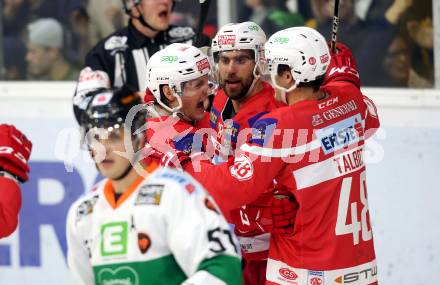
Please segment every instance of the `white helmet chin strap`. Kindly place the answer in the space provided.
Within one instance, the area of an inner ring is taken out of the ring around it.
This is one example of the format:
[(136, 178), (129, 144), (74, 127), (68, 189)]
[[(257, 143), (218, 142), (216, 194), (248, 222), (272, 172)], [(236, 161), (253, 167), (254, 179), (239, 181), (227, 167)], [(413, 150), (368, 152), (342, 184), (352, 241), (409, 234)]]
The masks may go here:
[(182, 102), (181, 97), (183, 94), (182, 90), (179, 92), (175, 86), (171, 86), (171, 93), (176, 99), (178, 103), (177, 107), (171, 108), (162, 102), (162, 100), (157, 100), (157, 101), (161, 107), (163, 107), (166, 111), (170, 112), (172, 116), (176, 118), (178, 117), (190, 122), (191, 121), (193, 121), (182, 112), (181, 111), (182, 106), (183, 106)]
[(261, 75), (256, 73), (258, 72), (257, 71), (258, 65), (256, 64), (253, 71), (253, 79), (252, 83), (248, 89), (248, 90), (245, 96), (246, 97), (252, 92), (255, 86), (256, 82), (260, 79)]
[(156, 100), (162, 108), (163, 108), (167, 111), (173, 114), (173, 115), (179, 111), (182, 107), (182, 103), (181, 98), (182, 92), (177, 91), (177, 87), (173, 85), (170, 84), (170, 89), (172, 96), (174, 96), (177, 100), (178, 104), (176, 107), (172, 108), (168, 106), (160, 100)]
[[(271, 77), (272, 85), (276, 88), (281, 91), (281, 98), (283, 102), (287, 104), (287, 99), (286, 97), (287, 93), (288, 93), (296, 89), (300, 82), (299, 80), (293, 80), (295, 81), (293, 85), (288, 88), (283, 87), (279, 85), (276, 81), (277, 72), (278, 66), (271, 71)], [(293, 74), (292, 77), (293, 78)]]

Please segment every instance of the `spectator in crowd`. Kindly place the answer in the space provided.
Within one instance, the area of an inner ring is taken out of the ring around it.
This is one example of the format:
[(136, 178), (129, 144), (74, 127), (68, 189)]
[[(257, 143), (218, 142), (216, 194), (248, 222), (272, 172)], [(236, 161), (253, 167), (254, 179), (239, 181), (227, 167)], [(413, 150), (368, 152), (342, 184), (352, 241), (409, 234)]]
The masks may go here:
[(432, 88), (434, 83), (433, 48), (432, 2), (429, 0), (423, 0), (415, 2), (411, 0), (395, 0), (385, 14), (385, 18), (396, 27), (397, 32), (388, 50), (387, 55), (384, 61), (384, 65), (390, 78), (390, 82), (398, 86), (416, 88)]
[[(345, 43), (352, 51), (356, 59), (363, 85), (370, 86), (383, 86), (389, 84), (385, 78), (386, 73), (383, 67), (383, 60), (394, 34), (394, 27), (385, 21), (375, 24), (365, 22), (358, 17), (355, 12), (354, 0), (340, 0), (339, 15), (340, 21), (338, 35), (338, 40)], [(330, 37), (332, 28), (332, 20), (334, 13), (334, 1), (326, 0), (311, 0), (312, 7), (317, 23), (317, 30), (322, 34), (328, 38)]]
[(200, 5), (198, 1), (185, 1), (187, 2), (182, 5), (179, 1), (175, 6), (175, 7), (171, 16), (171, 23), (175, 25), (191, 26), (196, 29), (197, 22), (199, 15)]
[(301, 26), (304, 24), (304, 20), (302, 16), (298, 13), (292, 13), (277, 8), (273, 2), (269, 0), (245, 0), (246, 5), (252, 9), (252, 13), (249, 20), (258, 24), (265, 32), (269, 36), (278, 31), (285, 28), (297, 26)]
[(362, 0), (357, 2), (359, 7), (360, 3), (358, 2), (369, 2), (369, 5), (365, 5), (366, 8), (364, 20), (370, 23), (371, 22), (383, 21), (386, 20), (385, 14), (392, 5), (394, 1), (395, 0)]
[(411, 57), (411, 67), (409, 77), (408, 86), (416, 88), (432, 88), (434, 84), (434, 69), (433, 46), (433, 32), (432, 9), (432, 0), (419, 0), (421, 1), (413, 2), (412, 4), (402, 15), (399, 23), (405, 27), (413, 46)]
[(25, 29), (27, 23), (27, 19), (26, 15), (28, 14), (29, 8), (25, 0), (4, 0), (3, 3), (2, 17), (3, 31), (3, 36), (19, 36)]
[(123, 11), (123, 6), (121, 0), (89, 0), (87, 4), (87, 13), (89, 17), (88, 30), (89, 28), (89, 40), (92, 47), (100, 40), (106, 37), (110, 34), (117, 30), (122, 28), (125, 23), (127, 18)]
[(395, 25), (398, 23), (399, 19), (404, 12), (412, 5), (413, 1), (414, 0), (394, 0), (392, 4), (386, 11), (384, 16), (391, 24)]
[(24, 80), (26, 76), (26, 62), (25, 58), (26, 54), (26, 48), (24, 44), (19, 37), (15, 37), (9, 36), (3, 38), (3, 46), (4, 72), (1, 79), (4, 80)]
[(408, 39), (401, 35), (396, 35), (389, 46), (388, 51), (384, 60), (384, 66), (387, 73), (389, 86), (402, 87), (407, 87), (408, 85), (409, 74), (411, 66), (411, 47), (410, 43)]
[(77, 6), (72, 6), (70, 9), (69, 18), (69, 22), (67, 26), (67, 34), (68, 35), (64, 36), (65, 42), (65, 49), (64, 51), (67, 59), (71, 62), (78, 66), (81, 66), (87, 53), (91, 49), (90, 36), (90, 24), (91, 20), (86, 9), (82, 4)]
[(69, 16), (72, 11), (72, 7), (83, 6), (84, 0), (27, 0), (27, 4), (30, 10), (29, 13), (29, 20), (34, 21), (40, 18), (54, 18), (58, 21), (65, 26), (69, 26)]
[(56, 20), (52, 18), (44, 18), (33, 22), (28, 25), (28, 37), (26, 58), (28, 65), (28, 78), (34, 80), (76, 80), (78, 76), (78, 70), (71, 66), (67, 60), (63, 57), (63, 29), (60, 23)]
[(307, 25), (308, 25), (308, 21), (312, 20), (313, 19), (313, 15), (311, 7), (310, 2), (309, 0), (286, 0), (284, 4), (279, 8), (282, 9), (286, 8), (292, 13), (299, 13), (304, 19)]

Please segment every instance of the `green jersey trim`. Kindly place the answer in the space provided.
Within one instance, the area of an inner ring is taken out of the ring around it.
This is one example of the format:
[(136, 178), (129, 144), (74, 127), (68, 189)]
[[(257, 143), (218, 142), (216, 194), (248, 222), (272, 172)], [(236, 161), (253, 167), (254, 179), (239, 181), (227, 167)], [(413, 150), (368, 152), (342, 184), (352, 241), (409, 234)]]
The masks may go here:
[(227, 255), (218, 255), (218, 256), (202, 261), (197, 270), (199, 271), (202, 270), (206, 271), (213, 275), (222, 280), (229, 285), (241, 285), (242, 281), (241, 262), (239, 258), (233, 256)]
[(187, 277), (171, 254), (157, 259), (145, 261), (135, 262), (117, 263), (98, 266), (93, 267), (96, 285), (139, 285), (143, 284), (174, 285), (181, 284)]

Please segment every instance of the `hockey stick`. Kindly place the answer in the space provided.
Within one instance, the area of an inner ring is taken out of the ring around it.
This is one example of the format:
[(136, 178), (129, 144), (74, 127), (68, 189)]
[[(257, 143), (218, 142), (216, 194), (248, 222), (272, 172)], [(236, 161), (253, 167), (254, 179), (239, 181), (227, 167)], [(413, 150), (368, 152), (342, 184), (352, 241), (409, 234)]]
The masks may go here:
[(197, 28), (195, 41), (194, 46), (199, 46), (202, 42), (202, 38), (203, 28), (205, 24), (208, 15), (209, 9), (211, 2), (211, 0), (199, 0), (200, 4), (200, 14), (199, 16)]
[(337, 35), (339, 23), (339, 0), (335, 0), (334, 14), (333, 19), (332, 31), (331, 44), (331, 50), (335, 55), (337, 51), (336, 47), (337, 39)]

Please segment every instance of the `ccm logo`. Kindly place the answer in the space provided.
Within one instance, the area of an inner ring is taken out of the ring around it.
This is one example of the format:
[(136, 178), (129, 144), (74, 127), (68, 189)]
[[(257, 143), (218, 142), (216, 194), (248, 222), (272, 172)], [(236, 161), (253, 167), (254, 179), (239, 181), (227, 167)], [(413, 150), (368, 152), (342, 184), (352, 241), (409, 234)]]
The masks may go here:
[(338, 102), (338, 97), (334, 98), (333, 98), (319, 104), (318, 105), (319, 109), (322, 109), (330, 106)]
[(288, 268), (282, 268), (278, 270), (281, 276), (289, 280), (293, 280), (297, 279), (298, 275), (293, 271)]

